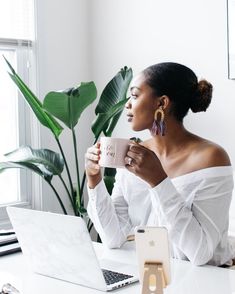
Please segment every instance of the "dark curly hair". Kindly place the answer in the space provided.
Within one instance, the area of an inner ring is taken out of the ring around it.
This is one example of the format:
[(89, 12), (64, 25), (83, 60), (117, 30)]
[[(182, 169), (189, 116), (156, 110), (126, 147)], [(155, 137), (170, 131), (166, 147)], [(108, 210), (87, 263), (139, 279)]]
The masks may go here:
[(176, 119), (182, 122), (189, 109), (195, 112), (207, 111), (206, 110), (211, 103), (213, 86), (207, 81), (203, 79), (198, 82), (197, 76), (195, 74), (191, 69), (183, 65), (177, 63), (169, 62), (165, 62), (150, 66), (143, 71), (147, 84), (153, 89), (155, 95), (159, 96), (166, 95), (168, 96), (172, 103), (172, 112)]

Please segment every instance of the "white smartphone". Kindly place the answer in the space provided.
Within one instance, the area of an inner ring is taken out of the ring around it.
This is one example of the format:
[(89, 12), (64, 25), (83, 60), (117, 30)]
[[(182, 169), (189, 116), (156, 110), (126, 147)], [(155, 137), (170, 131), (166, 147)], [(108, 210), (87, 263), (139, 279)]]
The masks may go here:
[(143, 283), (144, 267), (145, 262), (155, 262), (162, 263), (163, 267), (164, 276), (166, 285), (170, 284), (171, 279), (170, 264), (170, 257), (168, 237), (168, 230), (164, 227), (136, 227), (135, 232), (136, 251), (139, 269), (139, 274), (140, 282)]

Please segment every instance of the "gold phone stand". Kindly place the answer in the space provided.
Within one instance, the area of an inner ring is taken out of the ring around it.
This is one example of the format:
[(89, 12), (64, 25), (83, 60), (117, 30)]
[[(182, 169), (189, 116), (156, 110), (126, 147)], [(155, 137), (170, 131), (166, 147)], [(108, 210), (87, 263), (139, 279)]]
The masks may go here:
[(144, 265), (144, 272), (142, 290), (142, 294), (163, 294), (163, 288), (167, 287), (166, 286), (166, 284), (163, 267), (162, 263), (154, 262), (146, 262)]

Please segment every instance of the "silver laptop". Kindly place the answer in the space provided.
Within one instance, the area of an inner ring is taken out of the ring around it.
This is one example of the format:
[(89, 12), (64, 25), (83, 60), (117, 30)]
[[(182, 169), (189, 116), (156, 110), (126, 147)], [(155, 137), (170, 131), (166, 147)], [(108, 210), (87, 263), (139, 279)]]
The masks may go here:
[(29, 257), (32, 270), (37, 273), (47, 276), (63, 280), (77, 284), (104, 291), (109, 291), (123, 286), (129, 284), (138, 280), (136, 268), (133, 266), (125, 264), (117, 264), (113, 260), (105, 261), (107, 268), (101, 269), (100, 263), (95, 253), (90, 236), (85, 223), (83, 219), (79, 217), (58, 214), (14, 207), (8, 207), (7, 211), (16, 234), (23, 253)]

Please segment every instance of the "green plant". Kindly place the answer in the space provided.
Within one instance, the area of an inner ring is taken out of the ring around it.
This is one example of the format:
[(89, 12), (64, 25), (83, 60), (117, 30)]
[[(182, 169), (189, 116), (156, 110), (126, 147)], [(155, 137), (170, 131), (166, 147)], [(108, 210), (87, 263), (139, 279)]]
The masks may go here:
[[(70, 201), (73, 211), (76, 216), (82, 216), (87, 213), (84, 204), (84, 188), (86, 177), (84, 172), (82, 178), (80, 177), (79, 170), (77, 136), (75, 128), (83, 111), (97, 98), (97, 91), (94, 82), (81, 83), (79, 86), (60, 91), (49, 92), (45, 97), (42, 103), (34, 94), (16, 73), (14, 69), (4, 56), (10, 70), (9, 75), (16, 85), (41, 124), (49, 129), (54, 137), (58, 145), (60, 153), (45, 149), (34, 149), (29, 146), (23, 146), (9, 153), (5, 154), (5, 161), (0, 163), (0, 172), (10, 168), (27, 168), (41, 176), (50, 186), (54, 192), (64, 213), (67, 214), (66, 208), (52, 180), (54, 176), (58, 176)], [(91, 127), (94, 137), (94, 145), (102, 133), (106, 136), (111, 136), (121, 114), (125, 104), (128, 99), (126, 95), (132, 76), (132, 72), (131, 68), (123, 67), (105, 87), (100, 97), (95, 110), (96, 117)], [(72, 183), (71, 171), (59, 138), (63, 130), (61, 123), (71, 131), (71, 138), (76, 166), (76, 188)], [(109, 169), (105, 169), (104, 174), (106, 181), (108, 190), (111, 191), (113, 183), (113, 178), (115, 171)], [(67, 178), (65, 181), (63, 171), (65, 167)], [(79, 134), (80, 138), (88, 132), (85, 129), (84, 134)]]

